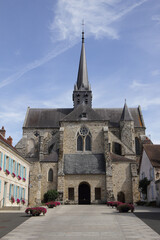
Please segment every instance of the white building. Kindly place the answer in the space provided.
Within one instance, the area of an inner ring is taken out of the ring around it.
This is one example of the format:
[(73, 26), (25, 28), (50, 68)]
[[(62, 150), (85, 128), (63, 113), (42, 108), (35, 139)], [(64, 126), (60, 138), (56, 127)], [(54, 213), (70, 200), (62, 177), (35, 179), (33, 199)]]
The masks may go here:
[[(159, 198), (158, 193), (155, 182), (160, 179), (160, 145), (148, 144), (144, 144), (143, 147), (143, 151), (142, 158), (140, 164), (140, 180), (144, 179), (146, 177), (150, 182), (147, 189), (147, 199), (146, 199), (148, 202), (155, 201)], [(145, 196), (141, 195), (141, 200), (145, 200)]]
[(0, 128), (0, 208), (5, 207), (15, 207), (25, 205), (29, 204), (28, 203), (28, 196), (29, 176), (29, 167), (30, 165), (27, 160), (24, 159), (12, 145), (12, 138), (5, 139), (5, 131), (3, 126), (1, 130)]

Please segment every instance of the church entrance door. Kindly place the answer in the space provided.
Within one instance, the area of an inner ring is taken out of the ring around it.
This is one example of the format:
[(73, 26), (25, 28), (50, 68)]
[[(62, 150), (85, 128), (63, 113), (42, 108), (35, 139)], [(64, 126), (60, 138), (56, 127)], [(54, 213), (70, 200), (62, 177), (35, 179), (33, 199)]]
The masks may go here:
[(90, 204), (90, 185), (88, 183), (84, 182), (82, 183), (80, 183), (79, 188), (79, 204)]

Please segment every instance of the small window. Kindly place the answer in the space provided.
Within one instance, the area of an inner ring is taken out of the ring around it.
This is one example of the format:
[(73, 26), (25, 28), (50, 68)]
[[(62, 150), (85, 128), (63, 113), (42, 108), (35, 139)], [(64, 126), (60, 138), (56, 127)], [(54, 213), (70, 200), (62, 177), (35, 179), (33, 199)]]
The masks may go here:
[(121, 151), (122, 153), (121, 149), (121, 145), (119, 143), (115, 142), (113, 142), (112, 147), (112, 152), (116, 154), (121, 155)]
[(80, 103), (80, 99), (78, 98), (77, 100), (77, 104), (79, 104)]
[(82, 118), (86, 118), (86, 113), (82, 113), (81, 117), (82, 115)]
[(74, 200), (74, 188), (68, 188), (68, 200)]
[(53, 171), (50, 167), (48, 174), (48, 180), (49, 182), (53, 182)]
[(88, 135), (87, 134), (85, 141), (85, 150), (87, 151), (91, 151), (91, 137)]
[(95, 200), (101, 200), (101, 188), (95, 188)]
[(83, 140), (81, 136), (79, 135), (77, 138), (77, 151), (83, 151)]
[(88, 104), (88, 99), (86, 97), (85, 102), (85, 104)]

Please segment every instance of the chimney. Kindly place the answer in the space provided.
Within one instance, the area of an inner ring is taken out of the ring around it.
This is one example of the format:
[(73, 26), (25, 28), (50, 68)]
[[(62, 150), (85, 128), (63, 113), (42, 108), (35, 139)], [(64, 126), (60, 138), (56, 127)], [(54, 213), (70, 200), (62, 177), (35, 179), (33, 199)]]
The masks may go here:
[(0, 128), (0, 134), (2, 134), (5, 139), (5, 137), (6, 130), (5, 130), (3, 125), (1, 130)]
[(12, 147), (12, 140), (13, 140), (10, 135), (7, 139), (7, 141)]

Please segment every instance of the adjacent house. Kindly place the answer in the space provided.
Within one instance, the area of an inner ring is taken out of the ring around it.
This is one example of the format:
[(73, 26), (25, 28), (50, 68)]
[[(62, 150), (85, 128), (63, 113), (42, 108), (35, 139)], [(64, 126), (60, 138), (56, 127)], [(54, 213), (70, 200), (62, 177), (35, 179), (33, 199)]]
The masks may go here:
[(140, 180), (144, 179), (146, 177), (150, 182), (150, 183), (147, 188), (147, 196), (145, 196), (141, 194), (141, 200), (146, 200), (149, 202), (153, 201), (157, 201), (160, 197), (159, 195), (160, 191), (158, 193), (157, 189), (156, 184), (157, 181), (157, 187), (160, 177), (160, 145), (148, 144), (144, 144), (143, 147), (143, 151), (141, 160), (140, 165)]
[(29, 167), (30, 165), (26, 159), (24, 159), (12, 145), (12, 138), (10, 137), (6, 139), (5, 138), (5, 130), (3, 126), (1, 130), (0, 128), (0, 208), (5, 207), (15, 207), (28, 204), (28, 197), (29, 175)]

